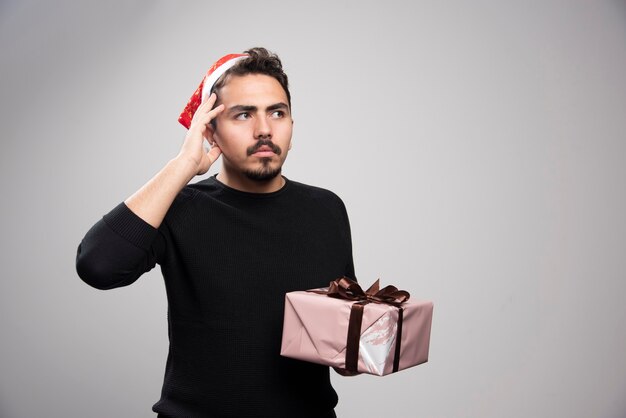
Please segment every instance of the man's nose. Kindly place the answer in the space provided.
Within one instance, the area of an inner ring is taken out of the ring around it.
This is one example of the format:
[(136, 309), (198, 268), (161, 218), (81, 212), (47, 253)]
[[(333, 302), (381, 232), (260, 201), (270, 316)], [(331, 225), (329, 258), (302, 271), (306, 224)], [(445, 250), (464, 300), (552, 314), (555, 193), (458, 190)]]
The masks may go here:
[(269, 121), (264, 117), (258, 117), (255, 126), (255, 138), (259, 139), (266, 138), (271, 138), (271, 127)]

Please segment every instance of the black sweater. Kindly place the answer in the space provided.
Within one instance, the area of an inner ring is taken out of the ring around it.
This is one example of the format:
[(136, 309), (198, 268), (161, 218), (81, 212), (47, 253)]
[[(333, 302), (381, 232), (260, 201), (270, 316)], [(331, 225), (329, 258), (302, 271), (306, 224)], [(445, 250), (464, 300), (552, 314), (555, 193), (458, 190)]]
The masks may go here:
[(161, 398), (152, 408), (163, 417), (270, 417), (333, 417), (338, 397), (330, 383), (328, 367), (281, 357), (280, 350), (285, 292), (327, 286), (330, 281), (343, 275), (354, 278), (349, 222), (344, 205), (336, 195), (329, 191), (288, 180), (281, 189), (273, 193), (259, 194), (238, 191), (222, 184), (214, 176), (184, 188), (176, 198), (158, 229), (151, 226), (136, 215), (122, 202), (107, 214), (89, 230), (78, 247), (76, 265), (79, 276), (88, 284), (99, 289), (109, 289), (129, 285), (158, 263), (163, 274), (168, 300), (168, 326), (170, 343)]

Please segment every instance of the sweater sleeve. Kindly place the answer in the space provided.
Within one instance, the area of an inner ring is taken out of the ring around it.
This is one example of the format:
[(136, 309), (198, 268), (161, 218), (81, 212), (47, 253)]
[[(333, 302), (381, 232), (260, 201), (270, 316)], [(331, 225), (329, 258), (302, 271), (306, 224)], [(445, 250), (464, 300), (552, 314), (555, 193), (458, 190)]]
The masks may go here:
[(350, 247), (349, 254), (349, 258), (346, 266), (345, 273), (346, 276), (356, 281), (357, 281), (354, 264), (353, 258), (352, 247), (351, 236), (349, 224), (348, 223), (349, 249)]
[(76, 258), (76, 269), (79, 276), (84, 282), (97, 289), (105, 290), (129, 285), (136, 281), (142, 274), (152, 269), (164, 256), (166, 241), (164, 234), (165, 222), (157, 229), (146, 222), (129, 209), (123, 201), (92, 226), (78, 246)]
[(338, 199), (340, 205), (341, 213), (343, 218), (345, 235), (349, 250), (348, 258), (345, 269), (345, 276), (354, 280), (357, 281), (354, 264), (353, 257), (351, 230), (349, 219), (346, 207), (343, 201), (339, 197)]

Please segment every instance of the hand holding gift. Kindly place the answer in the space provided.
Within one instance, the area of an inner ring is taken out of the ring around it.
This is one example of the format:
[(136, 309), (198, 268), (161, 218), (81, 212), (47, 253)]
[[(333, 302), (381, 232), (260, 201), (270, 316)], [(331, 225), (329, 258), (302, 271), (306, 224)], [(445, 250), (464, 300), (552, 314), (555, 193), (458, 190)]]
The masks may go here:
[(346, 370), (346, 375), (365, 373), (382, 376), (426, 362), (428, 357), (433, 305), (431, 301), (408, 301), (410, 294), (391, 285), (379, 290), (379, 280), (364, 292), (358, 284), (345, 276), (330, 283), (328, 288), (286, 293), (284, 322), (281, 355), (330, 366), (340, 370)]

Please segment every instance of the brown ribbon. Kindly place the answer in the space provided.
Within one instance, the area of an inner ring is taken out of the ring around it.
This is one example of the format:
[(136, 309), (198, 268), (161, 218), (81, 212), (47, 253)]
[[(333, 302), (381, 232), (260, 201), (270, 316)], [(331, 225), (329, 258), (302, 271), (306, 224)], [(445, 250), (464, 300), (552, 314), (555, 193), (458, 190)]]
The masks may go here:
[(398, 321), (396, 337), (396, 343), (394, 355), (393, 372), (397, 372), (399, 367), (403, 314), (403, 309), (400, 305), (408, 300), (410, 295), (407, 291), (399, 290), (394, 286), (389, 285), (379, 290), (379, 279), (364, 292), (357, 282), (344, 276), (330, 282), (328, 290), (309, 290), (315, 293), (324, 294), (328, 296), (347, 300), (358, 301), (352, 305), (351, 310), (347, 335), (346, 356), (346, 370), (353, 372), (357, 372), (360, 337), (364, 305), (371, 303), (380, 303), (392, 305), (398, 308)]

